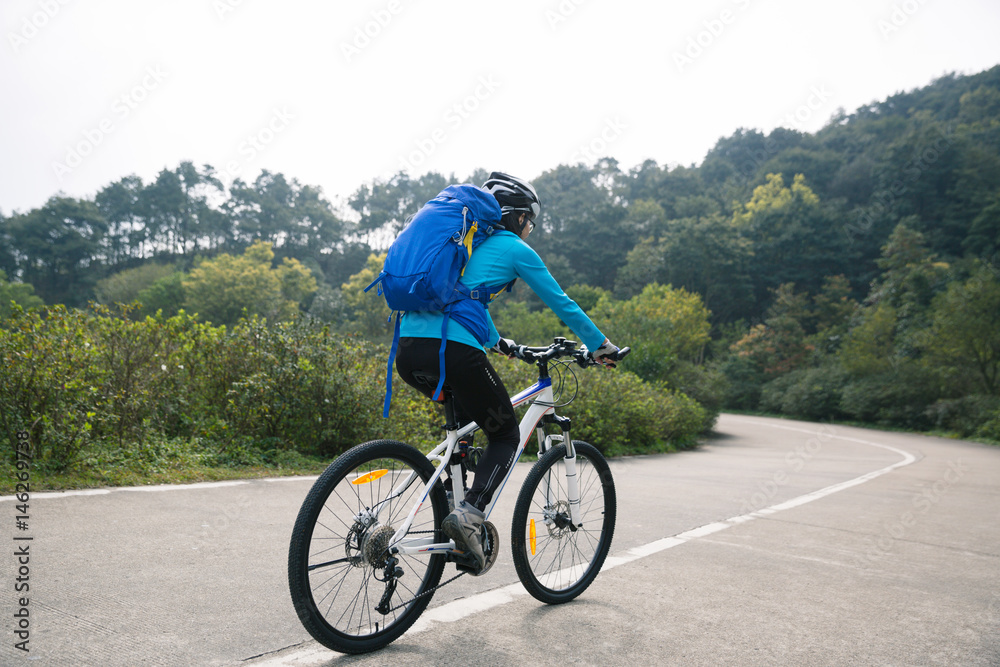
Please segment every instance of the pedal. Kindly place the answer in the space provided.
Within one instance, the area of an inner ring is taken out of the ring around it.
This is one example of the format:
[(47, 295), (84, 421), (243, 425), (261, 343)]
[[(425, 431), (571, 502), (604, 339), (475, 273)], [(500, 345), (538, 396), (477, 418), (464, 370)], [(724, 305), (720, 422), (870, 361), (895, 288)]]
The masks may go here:
[(476, 568), (475, 559), (469, 554), (459, 551), (453, 552), (457, 570), (479, 577), (489, 571), (496, 561), (499, 553), (499, 535), (497, 530), (491, 522), (487, 521), (480, 528), (480, 538), (486, 560), (485, 564), (481, 570)]

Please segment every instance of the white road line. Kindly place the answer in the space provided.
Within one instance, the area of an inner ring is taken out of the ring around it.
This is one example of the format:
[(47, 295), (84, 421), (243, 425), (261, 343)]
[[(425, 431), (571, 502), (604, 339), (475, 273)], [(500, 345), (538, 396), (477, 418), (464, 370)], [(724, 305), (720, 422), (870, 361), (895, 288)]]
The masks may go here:
[[(178, 485), (159, 485), (111, 488), (107, 489), (91, 489), (64, 491), (35, 493), (30, 494), (30, 500), (59, 498), (74, 496), (102, 495), (117, 492), (127, 492), (131, 491), (146, 492), (159, 492), (223, 487), (249, 484), (249, 481), (224, 481), (220, 482), (207, 482)], [(0, 502), (5, 501), (16, 500), (15, 494), (8, 496), (0, 496)]]
[[(817, 435), (869, 445), (889, 450), (904, 457), (899, 462), (860, 476), (748, 514), (738, 515), (725, 520), (708, 524), (631, 549), (624, 553), (608, 557), (602, 568), (602, 572), (627, 564), (662, 551), (752, 520), (797, 507), (863, 483), (915, 462), (917, 458), (908, 452), (889, 446), (865, 440), (804, 429), (748, 420), (732, 420), (753, 424)], [(421, 616), (406, 634), (424, 632), (439, 623), (453, 623), (472, 615), (512, 601), (515, 597), (528, 594), (519, 582), (507, 586), (453, 601), (426, 611)], [(256, 667), (308, 667), (327, 663), (334, 652), (313, 647), (285, 655), (277, 656), (266, 661), (251, 663)]]
[[(157, 492), (225, 487), (250, 484), (251, 480), (234, 480), (230, 481), (208, 482), (185, 484), (173, 484), (93, 489), (30, 493), (30, 500), (58, 498), (72, 496), (104, 495), (109, 493), (131, 491), (146, 492)], [(296, 476), (272, 478), (264, 478), (251, 481), (271, 482), (283, 482), (292, 481), (305, 482), (318, 480), (318, 475), (313, 476)], [(0, 502), (17, 500), (15, 495), (0, 496)]]

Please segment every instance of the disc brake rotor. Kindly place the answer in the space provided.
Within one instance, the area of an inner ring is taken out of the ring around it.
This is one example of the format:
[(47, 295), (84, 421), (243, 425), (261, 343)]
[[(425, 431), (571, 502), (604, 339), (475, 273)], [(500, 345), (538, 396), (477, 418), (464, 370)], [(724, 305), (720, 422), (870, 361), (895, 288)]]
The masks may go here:
[(570, 508), (567, 501), (562, 500), (547, 508), (544, 512), (545, 520), (545, 524), (549, 533), (552, 538), (558, 539), (570, 531)]

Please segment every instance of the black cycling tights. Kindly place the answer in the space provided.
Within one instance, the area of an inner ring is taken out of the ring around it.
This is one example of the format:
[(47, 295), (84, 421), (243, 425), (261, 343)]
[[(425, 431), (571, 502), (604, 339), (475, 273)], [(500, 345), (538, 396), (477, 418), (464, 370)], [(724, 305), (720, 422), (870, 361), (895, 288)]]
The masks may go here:
[[(488, 436), (489, 444), (477, 468), (472, 486), (464, 500), (481, 510), (485, 508), (510, 469), (519, 441), (518, 423), (508, 393), (482, 349), (449, 340), (445, 356), (445, 384), (450, 387), (455, 400), (456, 417), (461, 426), (474, 420)], [(396, 368), (403, 381), (430, 397), (435, 389), (439, 375), (439, 359), (440, 339), (403, 337), (399, 341), (396, 363)], [(434, 383), (430, 385), (414, 377), (414, 373), (434, 377)]]

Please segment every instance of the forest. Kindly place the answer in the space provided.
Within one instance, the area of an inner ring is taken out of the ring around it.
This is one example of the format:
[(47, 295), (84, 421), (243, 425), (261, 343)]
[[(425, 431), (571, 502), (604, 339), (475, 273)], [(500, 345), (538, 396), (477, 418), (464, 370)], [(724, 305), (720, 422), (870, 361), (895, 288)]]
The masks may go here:
[[(974, 75), (946, 74), (925, 88), (899, 93), (849, 112), (840, 109), (818, 132), (743, 129), (718, 140), (700, 165), (669, 166), (650, 161), (625, 169), (613, 159), (555, 166), (533, 179), (543, 208), (530, 242), (566, 290), (613, 341), (635, 350), (616, 379), (581, 377), (581, 384), (615, 382), (646, 412), (650, 431), (611, 447), (627, 452), (641, 440), (685, 446), (723, 409), (775, 413), (816, 420), (841, 420), (1000, 441), (1000, 66)], [(95, 443), (204, 438), (227, 456), (243, 449), (336, 453), (351, 440), (382, 429), (377, 419), (358, 429), (304, 407), (338, 393), (333, 386), (363, 367), (372, 379), (391, 335), (384, 301), (361, 291), (381, 267), (380, 255), (416, 209), (451, 182), (482, 183), (493, 164), (471, 174), (400, 174), (365, 184), (335, 206), (318, 187), (266, 169), (253, 181), (224, 186), (212, 166), (184, 162), (146, 182), (132, 174), (106, 186), (89, 199), (54, 195), (40, 208), (0, 215), (0, 399), (6, 431), (30, 427), (64, 467), (85, 460)], [(501, 334), (530, 345), (572, 333), (522, 284), (490, 308)], [(378, 383), (366, 379), (344, 414), (378, 410)], [(293, 382), (297, 371), (319, 384), (282, 407), (280, 383)], [(403, 400), (401, 429), (428, 430), (426, 409)], [(220, 366), (211, 378), (191, 370), (195, 363)], [(283, 353), (292, 367), (279, 379), (275, 359)], [(323, 346), (356, 352), (335, 359), (317, 348)], [(333, 369), (346, 363), (339, 380), (324, 379)], [(135, 362), (134, 378), (114, 366)], [(503, 366), (501, 370), (519, 378), (524, 369)]]

